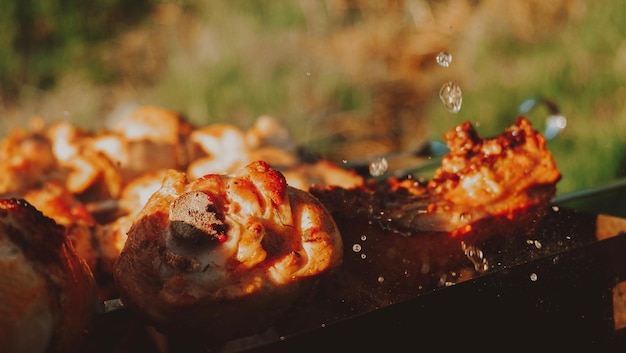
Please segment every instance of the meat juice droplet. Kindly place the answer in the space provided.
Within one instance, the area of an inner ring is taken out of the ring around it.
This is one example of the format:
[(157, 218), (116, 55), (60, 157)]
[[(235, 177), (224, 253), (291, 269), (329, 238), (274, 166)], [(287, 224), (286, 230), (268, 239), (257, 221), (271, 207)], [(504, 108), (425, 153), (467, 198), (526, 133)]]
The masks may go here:
[(453, 82), (449, 81), (442, 85), (440, 89), (439, 96), (445, 107), (452, 113), (457, 113), (460, 111), (462, 103), (462, 93), (460, 87)]
[(450, 66), (452, 60), (452, 56), (450, 53), (443, 51), (437, 55), (436, 60), (437, 64), (443, 67), (449, 67), (449, 64)]
[(550, 140), (560, 134), (562, 130), (564, 130), (567, 125), (567, 120), (564, 116), (560, 115), (550, 115), (546, 120), (546, 125), (545, 130), (543, 134), (546, 139)]
[(371, 175), (375, 177), (383, 175), (387, 170), (388, 168), (388, 162), (386, 158), (384, 157), (376, 157), (370, 162), (369, 167), (369, 171)]

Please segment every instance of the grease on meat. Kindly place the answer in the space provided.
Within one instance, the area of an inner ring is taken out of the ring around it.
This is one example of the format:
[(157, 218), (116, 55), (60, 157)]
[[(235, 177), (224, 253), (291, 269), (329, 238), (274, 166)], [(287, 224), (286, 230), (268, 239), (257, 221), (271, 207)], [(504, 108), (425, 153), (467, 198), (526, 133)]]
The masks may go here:
[(86, 263), (77, 255), (72, 243), (66, 235), (64, 228), (45, 216), (26, 201), (14, 199), (0, 199), (0, 346), (3, 352), (77, 352), (86, 338), (86, 333), (90, 326), (91, 318), (97, 307), (97, 294), (95, 281)]
[(317, 199), (307, 192), (288, 186), (283, 175), (264, 162), (253, 162), (238, 172), (228, 175), (211, 174), (190, 182), (182, 172), (170, 171), (164, 181), (162, 188), (152, 196), (131, 227), (125, 246), (115, 266), (115, 277), (124, 303), (145, 315), (155, 326), (168, 333), (200, 337), (213, 344), (258, 332), (269, 325), (312, 289), (320, 275), (330, 272), (342, 263), (343, 245), (336, 224), (328, 212)]
[[(498, 136), (491, 138), (481, 138), (469, 122), (462, 124), (447, 132), (444, 137), (450, 151), (444, 157), (441, 164), (430, 181), (424, 183), (411, 178), (402, 179), (392, 178), (381, 182), (371, 181), (360, 187), (344, 188), (333, 186), (314, 187), (310, 192), (319, 197), (332, 214), (344, 216), (364, 215), (388, 228), (401, 233), (413, 233), (427, 231), (447, 232), (457, 235), (469, 232), (473, 223), (491, 217), (514, 218), (516, 213), (537, 206), (547, 206), (556, 191), (556, 184), (560, 179), (561, 175), (547, 147), (545, 138), (533, 128), (530, 122), (523, 117), (518, 117), (517, 121)], [(344, 214), (346, 210), (354, 215)]]

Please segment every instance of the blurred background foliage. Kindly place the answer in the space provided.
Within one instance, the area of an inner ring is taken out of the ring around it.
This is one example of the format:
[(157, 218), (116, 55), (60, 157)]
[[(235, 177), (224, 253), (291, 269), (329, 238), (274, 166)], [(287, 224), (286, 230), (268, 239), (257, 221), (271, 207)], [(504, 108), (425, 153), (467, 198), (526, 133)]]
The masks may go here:
[[(48, 120), (66, 119), (90, 129), (105, 128), (108, 121), (141, 105), (155, 105), (179, 111), (197, 126), (226, 121), (246, 129), (259, 115), (268, 114), (286, 122), (298, 143), (333, 160), (352, 160), (395, 151), (417, 152), (428, 140), (439, 140), (444, 132), (469, 119), (482, 136), (495, 135), (514, 122), (519, 104), (531, 97), (542, 97), (555, 102), (569, 122), (564, 132), (548, 144), (564, 176), (558, 187), (559, 194), (605, 184), (626, 174), (626, 13), (620, 0), (503, 0), (278, 0), (274, 1), (146, 0), (6, 0), (0, 15), (0, 126), (3, 136), (10, 127), (25, 125), (36, 115)], [(458, 114), (449, 113), (438, 99), (439, 86), (450, 79), (463, 89), (463, 106)], [(542, 106), (527, 115), (540, 131), (549, 112)], [(452, 64), (446, 68), (436, 65), (435, 56), (441, 51), (452, 53)]]

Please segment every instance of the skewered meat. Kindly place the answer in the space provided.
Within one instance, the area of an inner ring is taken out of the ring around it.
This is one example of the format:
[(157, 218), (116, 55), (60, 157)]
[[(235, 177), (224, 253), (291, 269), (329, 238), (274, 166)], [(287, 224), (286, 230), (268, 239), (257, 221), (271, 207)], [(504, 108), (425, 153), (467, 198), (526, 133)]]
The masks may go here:
[(233, 172), (245, 166), (249, 161), (249, 153), (244, 134), (239, 128), (229, 124), (216, 124), (194, 130), (189, 137), (189, 141), (204, 152), (192, 161), (187, 169), (187, 173), (191, 179), (196, 179), (206, 174), (215, 173), (226, 173)]
[(424, 185), (413, 179), (400, 180), (392, 178), (382, 182), (371, 182), (363, 188), (344, 189), (336, 187), (315, 187), (310, 191), (318, 197), (332, 213), (348, 210), (356, 214), (361, 213), (401, 233), (425, 231), (437, 231), (463, 234), (471, 230), (471, 224), (487, 217), (513, 217), (514, 213), (537, 205), (547, 205), (556, 192), (556, 184), (561, 176), (550, 153), (547, 149), (545, 138), (535, 130), (527, 119), (519, 117), (516, 123), (494, 138), (480, 138), (469, 121), (444, 134), (444, 138), (450, 151), (443, 159), (433, 178)]
[[(108, 274), (123, 245), (129, 225), (147, 200), (146, 192), (152, 193), (160, 186), (165, 171), (169, 168), (187, 172), (188, 179), (195, 179), (207, 173), (230, 173), (256, 160), (263, 160), (274, 167), (281, 168), (295, 186), (306, 189), (313, 183), (324, 185), (342, 180), (360, 182), (353, 173), (327, 163), (306, 166), (299, 163), (296, 148), (286, 127), (273, 117), (261, 116), (250, 129), (245, 130), (229, 125), (215, 124), (195, 129), (176, 112), (145, 105), (111, 124), (109, 130), (92, 133), (68, 122), (58, 122), (47, 125), (42, 121), (28, 129), (13, 129), (0, 146), (0, 196), (22, 198), (32, 201), (44, 214), (70, 229), (70, 238), (96, 274), (102, 270)], [(150, 178), (148, 191), (144, 190), (134, 196), (132, 190), (139, 191)], [(89, 211), (69, 217), (67, 212), (85, 211)]]
[[(155, 172), (159, 170), (171, 168), (178, 169), (185, 168), (189, 161), (186, 143), (192, 127), (181, 115), (173, 111), (152, 106), (142, 106), (129, 115), (120, 120), (111, 128), (110, 133), (119, 138), (123, 154), (118, 154), (115, 150), (109, 150), (108, 156), (112, 160), (118, 162), (123, 176), (127, 182), (140, 175), (147, 172)], [(104, 143), (99, 145), (106, 151), (108, 146)]]
[[(422, 183), (410, 178), (367, 182), (357, 174), (326, 161), (302, 164), (287, 130), (274, 119), (263, 116), (247, 131), (228, 125), (213, 125), (193, 130), (178, 114), (153, 107), (143, 107), (105, 133), (91, 134), (63, 122), (28, 133), (22, 130), (12, 133), (0, 148), (0, 196), (24, 198), (67, 230), (68, 239), (96, 274), (115, 272), (116, 288), (98, 283), (108, 299), (120, 292), (126, 305), (141, 313), (164, 332), (201, 337), (211, 344), (254, 333), (271, 324), (315, 285), (319, 276), (335, 269), (342, 261), (349, 270), (352, 262), (342, 259), (342, 241), (358, 242), (360, 238), (338, 237), (337, 218), (366, 220), (365, 229), (380, 224), (385, 237), (378, 243), (374, 234), (367, 234), (369, 244), (379, 245), (368, 254), (385, 253), (378, 258), (387, 265), (407, 261), (420, 270), (424, 265), (410, 260), (413, 250), (399, 237), (387, 237), (389, 232), (430, 234), (439, 247), (439, 233), (465, 234), (480, 221), (489, 217), (517, 217), (516, 212), (535, 205), (547, 205), (560, 175), (545, 145), (545, 139), (523, 118), (494, 139), (481, 139), (468, 122), (444, 134), (450, 151), (430, 182)], [(42, 293), (37, 304), (49, 293), (43, 279), (26, 283)], [(394, 282), (393, 271), (384, 277), (391, 287)], [(28, 311), (15, 314), (28, 321), (32, 316)], [(399, 255), (389, 250), (393, 247), (404, 250)]]
[[(113, 265), (123, 248), (127, 238), (127, 233), (136, 217), (152, 195), (159, 190), (162, 184), (163, 180), (167, 174), (167, 170), (162, 170), (152, 173), (146, 173), (130, 182), (123, 190), (121, 196), (118, 200), (106, 200), (104, 205), (105, 210), (111, 208), (117, 211), (112, 216), (100, 215), (102, 222), (95, 227), (95, 238), (97, 239), (100, 256), (100, 268), (105, 274), (113, 274)], [(106, 206), (110, 203), (114, 204), (110, 207)]]
[(115, 277), (123, 302), (146, 316), (155, 326), (168, 333), (200, 337), (213, 345), (234, 338), (258, 332), (268, 326), (311, 289), (319, 277), (339, 266), (342, 260), (342, 241), (334, 221), (318, 200), (306, 192), (287, 185), (284, 176), (264, 162), (253, 162), (243, 169), (231, 175), (210, 174), (189, 183), (182, 172), (170, 171), (161, 189), (152, 196), (131, 227), (125, 246), (115, 266)]
[(45, 181), (53, 180), (63, 182), (68, 191), (75, 195), (80, 195), (83, 200), (92, 200), (102, 198), (118, 197), (123, 181), (118, 168), (108, 156), (93, 147), (93, 140), (91, 134), (67, 122), (59, 122), (47, 128), (45, 132), (55, 157), (55, 167), (58, 171), (59, 176), (55, 178), (46, 178)]
[(49, 177), (51, 172), (54, 170), (56, 162), (49, 141), (40, 133), (36, 131), (31, 133), (21, 129), (16, 129), (11, 131), (8, 137), (1, 142), (0, 149), (0, 195), (13, 194), (18, 194), (38, 185), (45, 176)]
[(89, 269), (83, 260), (78, 257), (72, 244), (66, 236), (64, 228), (45, 216), (26, 201), (13, 199), (0, 199), (0, 346), (4, 352), (73, 352), (78, 350), (84, 338), (97, 304), (96, 288), (94, 280)]
[(230, 173), (240, 169), (253, 161), (262, 160), (276, 168), (290, 168), (296, 165), (298, 161), (295, 144), (291, 139), (288, 129), (275, 119), (268, 116), (261, 116), (249, 130), (245, 131), (231, 124), (215, 124), (194, 130), (189, 137), (192, 159), (186, 173), (192, 179), (198, 178), (206, 174), (217, 173)]
[(23, 194), (23, 198), (47, 217), (51, 218), (58, 224), (66, 228), (68, 237), (74, 246), (80, 258), (84, 259), (91, 269), (95, 272), (99, 259), (99, 255), (96, 247), (94, 247), (95, 240), (93, 238), (92, 230), (96, 223), (94, 219), (82, 203), (77, 200), (72, 193), (59, 183), (52, 181), (47, 183), (40, 188), (32, 189)]

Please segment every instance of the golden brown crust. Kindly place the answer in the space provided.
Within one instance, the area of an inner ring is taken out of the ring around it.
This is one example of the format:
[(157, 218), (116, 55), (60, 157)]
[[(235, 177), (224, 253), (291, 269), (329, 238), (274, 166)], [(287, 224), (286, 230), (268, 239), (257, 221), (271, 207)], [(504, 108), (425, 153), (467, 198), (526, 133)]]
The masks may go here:
[(283, 176), (264, 162), (254, 162), (235, 174), (227, 175), (210, 174), (189, 183), (184, 173), (169, 171), (161, 189), (152, 196), (130, 229), (128, 239), (115, 268), (115, 277), (124, 303), (135, 308), (159, 328), (170, 333), (195, 335), (215, 343), (261, 330), (268, 326), (309, 289), (317, 277), (336, 268), (342, 261), (342, 242), (337, 227), (329, 213), (318, 200), (306, 192), (288, 186)]
[(546, 208), (556, 191), (556, 184), (561, 176), (541, 134), (533, 129), (529, 121), (520, 116), (516, 123), (494, 138), (481, 138), (469, 122), (462, 124), (443, 135), (450, 150), (443, 159), (433, 178), (425, 184), (411, 178), (401, 179), (392, 178), (379, 182), (373, 181), (361, 187), (346, 189), (334, 186), (310, 189), (335, 214), (351, 213), (356, 214), (365, 214), (373, 220), (402, 233), (411, 233), (427, 231), (445, 232), (459, 235), (469, 232), (474, 223), (487, 218), (514, 218), (531, 207)]
[(481, 139), (468, 121), (443, 135), (450, 151), (443, 159), (428, 187), (433, 194), (439, 194), (452, 203), (477, 206), (505, 199), (511, 204), (519, 204), (518, 195), (530, 196), (525, 192), (533, 187), (555, 184), (561, 177), (550, 152), (547, 150), (545, 138), (535, 130), (527, 119), (518, 116), (517, 122), (495, 138)]
[(78, 257), (72, 244), (67, 237), (64, 229), (25, 201), (12, 199), (0, 199), (0, 282), (2, 289), (0, 309), (0, 340), (3, 348), (19, 350), (41, 348), (34, 345), (36, 340), (49, 352), (73, 352), (79, 349), (96, 307), (97, 301), (95, 282), (86, 263)]

